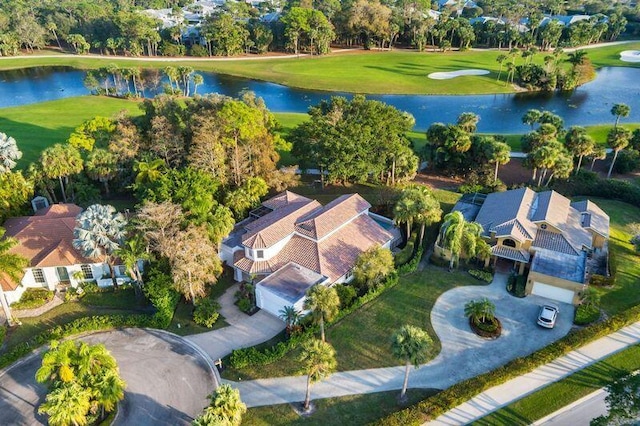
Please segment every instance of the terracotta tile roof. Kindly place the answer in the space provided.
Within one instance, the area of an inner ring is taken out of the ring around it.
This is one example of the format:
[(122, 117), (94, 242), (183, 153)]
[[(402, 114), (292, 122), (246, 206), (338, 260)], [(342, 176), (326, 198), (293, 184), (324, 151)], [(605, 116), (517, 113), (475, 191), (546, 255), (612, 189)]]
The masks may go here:
[[(311, 208), (305, 212), (304, 222), (315, 221), (313, 236), (293, 235), (277, 255), (267, 260), (252, 260), (244, 256), (244, 251), (237, 251), (234, 257), (234, 266), (247, 273), (261, 275), (273, 273), (291, 262), (302, 266), (327, 277), (333, 282), (349, 271), (360, 254), (371, 247), (384, 244), (394, 236), (366, 214), (362, 214), (368, 209), (369, 204), (359, 196), (348, 195), (339, 198), (323, 208), (317, 206), (315, 201), (299, 207), (293, 203), (291, 208), (298, 207), (290, 213), (287, 205), (255, 221), (251, 225), (281, 210), (286, 213), (284, 220), (278, 214), (278, 221), (266, 227), (262, 225), (258, 226), (259, 232), (246, 232), (251, 236), (243, 240), (243, 244), (251, 243), (261, 245), (274, 235), (281, 235), (285, 231), (284, 226), (290, 226), (288, 236), (294, 233), (293, 223), (289, 222), (288, 216), (294, 216), (305, 208)], [(277, 231), (264, 232), (270, 227), (277, 227)], [(330, 219), (332, 213), (336, 214), (336, 218)], [(287, 236), (283, 235), (276, 242)], [(320, 240), (313, 238), (320, 235)]]
[[(18, 244), (11, 249), (10, 253), (22, 255), (29, 260), (29, 267), (42, 267), (65, 266), (84, 263), (94, 263), (89, 259), (85, 258), (72, 246), (75, 217), (82, 209), (74, 204), (56, 204), (44, 209), (40, 210), (33, 216), (10, 218), (5, 222), (6, 235), (18, 239)], [(0, 281), (6, 291), (14, 290), (18, 284), (10, 281), (5, 275)]]
[(302, 234), (318, 240), (322, 239), (341, 226), (371, 207), (371, 205), (358, 194), (347, 194), (337, 198), (326, 205), (321, 209), (313, 211), (308, 215), (300, 219), (296, 224), (296, 231)]
[(289, 204), (296, 202), (307, 202), (311, 201), (310, 199), (295, 193), (289, 191), (285, 191), (263, 202), (262, 205), (271, 209), (276, 210)]
[(316, 209), (321, 208), (321, 204), (314, 200), (305, 199), (295, 201), (277, 209), (270, 213), (245, 225), (246, 232), (242, 237), (242, 243), (247, 247), (254, 248), (263, 248), (270, 247), (283, 239), (293, 233), (296, 221), (301, 217)]

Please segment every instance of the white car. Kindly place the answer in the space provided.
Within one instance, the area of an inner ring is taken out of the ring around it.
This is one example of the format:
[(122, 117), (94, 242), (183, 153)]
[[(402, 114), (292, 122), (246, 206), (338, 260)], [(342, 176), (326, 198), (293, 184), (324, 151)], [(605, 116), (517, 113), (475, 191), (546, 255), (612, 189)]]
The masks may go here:
[(552, 329), (555, 325), (556, 321), (559, 311), (559, 308), (554, 305), (547, 304), (542, 306), (539, 314), (537, 324), (543, 327)]

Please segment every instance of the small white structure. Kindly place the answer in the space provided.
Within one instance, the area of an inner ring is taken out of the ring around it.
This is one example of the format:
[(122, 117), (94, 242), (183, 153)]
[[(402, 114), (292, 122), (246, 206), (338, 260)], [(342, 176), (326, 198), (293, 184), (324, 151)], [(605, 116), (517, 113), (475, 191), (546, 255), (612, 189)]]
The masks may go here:
[(248, 219), (238, 224), (230, 236), (222, 242), (219, 252), (220, 258), (234, 269), (236, 281), (241, 281), (257, 283), (255, 289), (257, 306), (275, 315), (286, 306), (293, 306), (301, 312), (307, 290), (316, 285), (332, 285), (351, 281), (353, 267), (358, 256), (371, 247), (379, 246), (390, 248), (401, 239), (400, 233), (394, 226), (391, 220), (369, 212), (370, 204), (357, 194), (346, 194), (324, 206), (314, 200), (287, 191), (262, 203), (261, 207), (252, 211)]
[[(60, 285), (69, 285), (75, 288), (80, 282), (94, 280), (101, 286), (111, 286), (112, 282), (108, 265), (86, 258), (72, 246), (73, 233), (76, 223), (76, 217), (82, 210), (79, 206), (72, 204), (55, 204), (39, 210), (32, 216), (10, 218), (2, 225), (6, 230), (6, 236), (15, 238), (19, 243), (11, 249), (10, 253), (18, 254), (28, 259), (29, 265), (19, 283), (15, 282), (0, 271), (0, 282), (7, 305), (18, 301), (26, 288), (46, 288), (53, 291)], [(130, 281), (123, 265), (116, 265), (115, 272), (117, 283)]]

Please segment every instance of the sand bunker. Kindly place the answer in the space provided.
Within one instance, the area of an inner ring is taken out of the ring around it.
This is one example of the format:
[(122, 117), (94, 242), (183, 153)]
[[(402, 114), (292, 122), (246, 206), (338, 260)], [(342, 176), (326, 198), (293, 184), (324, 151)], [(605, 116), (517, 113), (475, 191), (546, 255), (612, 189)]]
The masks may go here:
[(620, 53), (620, 60), (626, 62), (640, 62), (640, 51), (638, 50), (627, 50), (629, 51), (624, 51)]
[(485, 75), (491, 72), (487, 70), (477, 69), (467, 69), (465, 70), (461, 70), (450, 72), (437, 72), (429, 74), (428, 77), (432, 79), (441, 80), (450, 79), (455, 78), (461, 76), (470, 76)]

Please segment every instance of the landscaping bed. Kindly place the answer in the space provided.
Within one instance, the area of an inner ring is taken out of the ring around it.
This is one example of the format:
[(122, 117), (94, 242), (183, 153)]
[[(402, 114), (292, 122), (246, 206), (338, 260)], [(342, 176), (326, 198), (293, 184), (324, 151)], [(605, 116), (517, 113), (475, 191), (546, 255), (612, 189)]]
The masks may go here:
[(498, 318), (494, 318), (485, 320), (484, 322), (480, 320), (477, 324), (472, 318), (469, 318), (469, 324), (473, 332), (479, 336), (485, 338), (490, 339), (494, 339), (498, 338), (501, 334), (502, 328), (501, 323)]
[(44, 288), (27, 288), (21, 296), (19, 301), (12, 303), (11, 308), (15, 310), (35, 309), (43, 306), (52, 300), (54, 296), (54, 292), (48, 290)]

